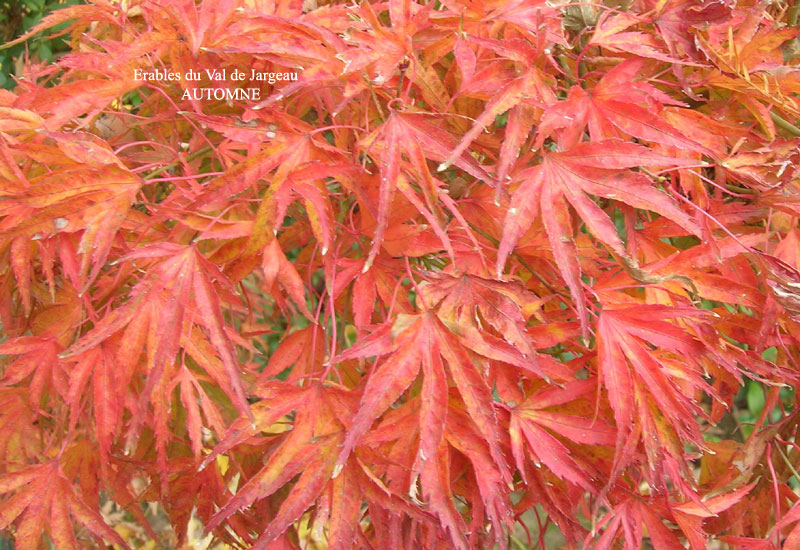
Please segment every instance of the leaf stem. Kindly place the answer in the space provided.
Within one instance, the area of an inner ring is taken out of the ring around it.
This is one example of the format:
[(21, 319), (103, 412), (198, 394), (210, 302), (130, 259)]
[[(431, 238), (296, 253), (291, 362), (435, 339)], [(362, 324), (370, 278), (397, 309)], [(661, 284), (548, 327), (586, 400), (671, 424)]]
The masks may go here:
[(381, 106), (371, 81), (367, 76), (362, 77), (366, 80), (373, 101), (376, 107), (382, 123), (386, 121), (386, 115), (383, 110)]
[(794, 136), (800, 137), (800, 128), (789, 122), (773, 111), (770, 111), (770, 115), (775, 124), (781, 128), (785, 130)]
[(800, 0), (795, 0), (793, 4), (787, 12), (787, 21), (790, 26), (796, 26), (798, 21), (798, 16), (800, 13)]
[[(178, 160), (150, 172), (142, 178), (146, 180), (152, 179), (168, 170), (169, 170), (179, 165), (183, 162), (189, 162), (211, 151), (211, 146), (206, 146), (201, 149), (192, 153), (182, 160)], [(203, 175), (198, 175), (199, 177)]]

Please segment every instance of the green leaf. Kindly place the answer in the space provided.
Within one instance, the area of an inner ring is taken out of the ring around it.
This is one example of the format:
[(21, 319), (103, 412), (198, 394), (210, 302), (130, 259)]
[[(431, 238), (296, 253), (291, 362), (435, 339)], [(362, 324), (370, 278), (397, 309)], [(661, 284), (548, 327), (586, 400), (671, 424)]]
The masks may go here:
[(53, 57), (53, 53), (48, 43), (43, 41), (37, 48), (37, 55), (41, 61), (48, 62), (52, 61)]
[(45, 0), (23, 0), (23, 3), (27, 8), (33, 12), (39, 12), (43, 10), (45, 4)]
[(756, 417), (761, 413), (765, 405), (765, 397), (763, 388), (760, 383), (751, 380), (747, 382), (747, 391), (746, 398), (749, 411)]

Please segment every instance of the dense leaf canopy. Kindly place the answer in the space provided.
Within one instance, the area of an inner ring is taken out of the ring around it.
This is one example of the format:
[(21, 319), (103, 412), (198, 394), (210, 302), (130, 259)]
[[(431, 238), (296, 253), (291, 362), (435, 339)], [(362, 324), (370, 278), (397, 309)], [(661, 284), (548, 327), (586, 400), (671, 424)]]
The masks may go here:
[[(70, 51), (51, 62), (30, 58), (14, 90), (0, 92), (0, 527), (21, 549), (206, 545), (283, 550), (551, 548), (800, 549), (800, 419), (793, 387), (800, 375), (800, 111), (796, 4), (702, 0), (541, 1), (537, 0), (157, 0), (96, 0), (54, 12), (8, 47), (19, 47), (40, 31), (62, 32)], [(223, 100), (187, 90), (243, 90)]]

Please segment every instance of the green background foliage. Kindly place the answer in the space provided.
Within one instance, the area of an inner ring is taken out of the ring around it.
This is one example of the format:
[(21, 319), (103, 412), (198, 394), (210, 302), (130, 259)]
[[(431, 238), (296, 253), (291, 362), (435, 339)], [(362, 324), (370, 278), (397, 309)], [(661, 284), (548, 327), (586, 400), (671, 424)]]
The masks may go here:
[[(40, 22), (42, 18), (54, 10), (69, 5), (78, 4), (80, 0), (0, 0), (0, 43), (5, 43), (28, 31)], [(50, 62), (58, 53), (68, 50), (65, 37), (52, 38), (39, 36), (34, 39), (4, 50), (0, 50), (0, 88), (12, 89), (16, 84), (14, 78), (26, 53), (33, 62)], [(62, 27), (58, 27), (48, 32), (50, 36), (59, 31)]]

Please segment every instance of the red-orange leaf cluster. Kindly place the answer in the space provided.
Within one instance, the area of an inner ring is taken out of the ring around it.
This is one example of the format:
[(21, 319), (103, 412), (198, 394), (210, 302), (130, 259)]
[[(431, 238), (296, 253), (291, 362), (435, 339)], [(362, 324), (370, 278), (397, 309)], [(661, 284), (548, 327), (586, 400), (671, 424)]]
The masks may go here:
[[(800, 549), (800, 414), (792, 387), (800, 378), (800, 75), (797, 0), (562, 2), (531, 0), (95, 0), (52, 13), (26, 37), (65, 24), (72, 51), (50, 64), (29, 63), (14, 92), (0, 91), (0, 525), (18, 549), (138, 546), (121, 536), (120, 517), (165, 547), (190, 547), (190, 525), (200, 524), (219, 544), (253, 549), (455, 549), (568, 548), (625, 549)], [(219, 100), (185, 90), (258, 90)], [(145, 73), (178, 76), (161, 80), (136, 78)]]

